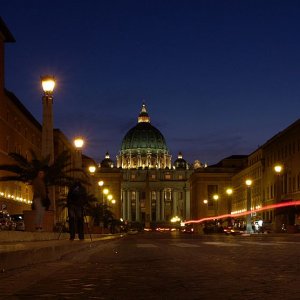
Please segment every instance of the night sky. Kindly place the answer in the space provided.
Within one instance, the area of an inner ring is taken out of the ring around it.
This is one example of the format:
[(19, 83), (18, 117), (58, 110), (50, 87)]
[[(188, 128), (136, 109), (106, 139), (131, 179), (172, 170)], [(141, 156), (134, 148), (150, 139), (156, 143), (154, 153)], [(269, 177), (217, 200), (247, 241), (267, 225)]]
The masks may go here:
[(83, 135), (87, 141), (84, 153), (100, 161), (108, 150), (114, 160), (126, 132), (137, 123), (137, 118), (143, 102), (147, 105), (152, 124), (160, 130), (165, 138), (174, 160), (182, 150), (184, 158), (191, 162), (197, 159), (212, 165), (225, 157), (235, 154), (249, 154), (278, 132), (282, 130), (299, 118), (300, 104), (300, 1), (253, 0), (187, 1), (142, 0), (76, 1), (31, 1), (1, 0), (1, 16), (16, 39), (16, 43), (6, 45), (6, 88), (14, 93), (41, 123), (42, 110), (40, 76), (51, 73), (58, 79), (54, 97), (54, 126), (60, 128), (71, 140), (77, 135)]

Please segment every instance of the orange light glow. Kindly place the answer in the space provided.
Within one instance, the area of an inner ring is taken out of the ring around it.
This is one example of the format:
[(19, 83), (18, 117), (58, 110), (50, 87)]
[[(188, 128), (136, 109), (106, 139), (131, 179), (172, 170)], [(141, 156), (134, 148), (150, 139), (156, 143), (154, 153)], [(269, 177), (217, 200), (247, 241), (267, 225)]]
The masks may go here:
[(192, 220), (184, 222), (185, 224), (200, 223), (207, 221), (213, 220), (226, 218), (230, 217), (233, 218), (247, 215), (251, 213), (264, 211), (267, 210), (281, 207), (294, 206), (300, 205), (300, 200), (294, 200), (296, 201), (292, 201), (281, 203), (270, 205), (269, 205), (259, 208), (253, 210), (247, 211), (241, 213), (233, 214), (229, 214), (219, 215), (211, 217), (208, 217), (196, 220)]

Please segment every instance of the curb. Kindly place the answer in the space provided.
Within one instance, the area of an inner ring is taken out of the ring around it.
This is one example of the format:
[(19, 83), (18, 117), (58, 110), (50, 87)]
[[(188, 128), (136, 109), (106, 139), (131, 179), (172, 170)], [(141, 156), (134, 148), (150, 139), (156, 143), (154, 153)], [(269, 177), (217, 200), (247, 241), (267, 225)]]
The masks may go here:
[(2, 243), (0, 246), (0, 271), (3, 272), (14, 269), (23, 267), (34, 264), (58, 260), (65, 255), (74, 252), (80, 251), (86, 248), (90, 248), (97, 245), (99, 242), (104, 241), (122, 238), (125, 234), (119, 234), (117, 235), (104, 236), (95, 238), (91, 241), (89, 237), (82, 241), (77, 240), (71, 241), (65, 239), (57, 240), (57, 234), (56, 236), (56, 240), (46, 240), (11, 243)]

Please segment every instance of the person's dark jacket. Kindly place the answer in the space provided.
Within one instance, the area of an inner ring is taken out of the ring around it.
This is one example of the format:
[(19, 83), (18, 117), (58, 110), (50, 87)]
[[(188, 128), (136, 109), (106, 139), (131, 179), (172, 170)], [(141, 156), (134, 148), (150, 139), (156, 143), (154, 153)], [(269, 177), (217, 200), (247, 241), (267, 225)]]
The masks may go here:
[(84, 207), (86, 204), (86, 189), (80, 183), (74, 184), (76, 185), (71, 186), (67, 196), (67, 205), (68, 207), (73, 206)]

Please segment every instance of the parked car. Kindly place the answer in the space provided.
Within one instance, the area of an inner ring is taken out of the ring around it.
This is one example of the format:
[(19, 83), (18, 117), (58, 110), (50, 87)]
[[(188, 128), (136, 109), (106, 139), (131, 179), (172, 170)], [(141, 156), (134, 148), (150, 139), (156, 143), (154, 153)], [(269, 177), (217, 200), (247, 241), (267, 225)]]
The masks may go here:
[(189, 225), (186, 225), (180, 229), (181, 232), (186, 233), (194, 233), (194, 229), (193, 226)]
[(16, 223), (11, 219), (11, 217), (7, 211), (0, 211), (0, 230), (15, 230), (16, 227)]
[(245, 233), (245, 230), (241, 228), (229, 227), (225, 227), (223, 230), (223, 232), (227, 235), (239, 235)]
[(16, 226), (15, 230), (22, 231), (26, 230), (25, 229), (24, 216), (23, 214), (13, 214), (15, 215), (11, 215), (11, 218), (14, 223), (15, 221)]

